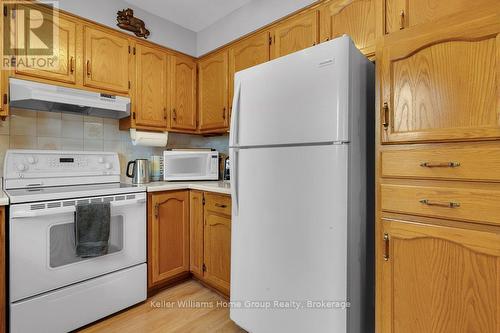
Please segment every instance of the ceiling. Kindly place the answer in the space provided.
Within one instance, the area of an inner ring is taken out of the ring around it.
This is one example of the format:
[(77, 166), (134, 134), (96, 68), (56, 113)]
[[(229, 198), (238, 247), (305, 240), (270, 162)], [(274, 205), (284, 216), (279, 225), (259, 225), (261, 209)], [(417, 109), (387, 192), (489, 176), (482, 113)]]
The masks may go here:
[(199, 32), (235, 10), (250, 2), (252, 0), (124, 0), (129, 4), (177, 24), (195, 32)]

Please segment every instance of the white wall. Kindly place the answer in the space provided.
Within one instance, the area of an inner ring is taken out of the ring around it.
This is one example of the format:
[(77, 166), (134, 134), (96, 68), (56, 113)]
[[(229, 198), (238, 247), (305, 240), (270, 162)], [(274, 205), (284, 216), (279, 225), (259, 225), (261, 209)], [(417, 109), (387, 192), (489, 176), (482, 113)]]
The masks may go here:
[(134, 7), (122, 0), (59, 0), (59, 8), (69, 12), (113, 28), (123, 31), (116, 26), (116, 17), (117, 11), (127, 8), (132, 8), (136, 17), (143, 19), (146, 23), (147, 28), (152, 32), (148, 40), (181, 52), (194, 56), (197, 54), (197, 34), (172, 22), (166, 20)]
[(233, 12), (202, 31), (198, 32), (197, 43), (197, 54), (200, 56), (228, 43), (236, 39), (262, 27), (313, 3), (318, 0), (254, 0)]

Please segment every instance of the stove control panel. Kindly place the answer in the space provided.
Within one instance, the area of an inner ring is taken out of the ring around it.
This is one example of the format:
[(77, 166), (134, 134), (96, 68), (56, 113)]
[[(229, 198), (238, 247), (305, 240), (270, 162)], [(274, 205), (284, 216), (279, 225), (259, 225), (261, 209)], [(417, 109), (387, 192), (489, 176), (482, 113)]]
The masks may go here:
[[(4, 172), (4, 177), (6, 181), (10, 179), (33, 179), (56, 178), (86, 177), (113, 176), (120, 176), (120, 165), (117, 153), (94, 152), (47, 151), (27, 150), (8, 150), (5, 157)], [(94, 178), (94, 183), (99, 183), (99, 178)]]

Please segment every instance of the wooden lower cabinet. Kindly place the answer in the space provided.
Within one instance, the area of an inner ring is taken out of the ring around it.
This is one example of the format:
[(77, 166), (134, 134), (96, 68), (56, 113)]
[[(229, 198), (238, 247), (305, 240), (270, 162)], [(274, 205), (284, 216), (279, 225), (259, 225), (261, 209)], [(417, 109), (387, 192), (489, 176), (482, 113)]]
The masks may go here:
[(190, 270), (196, 277), (201, 278), (203, 277), (203, 251), (204, 229), (204, 211), (203, 207), (204, 197), (204, 193), (199, 191), (190, 191)]
[[(211, 285), (223, 293), (229, 296), (230, 282), (230, 265), (231, 243), (231, 216), (227, 214), (224, 210), (231, 206), (229, 197), (210, 194), (206, 194), (205, 199), (206, 204), (204, 214), (204, 271), (204, 280)], [(216, 209), (210, 209), (210, 205), (216, 207)]]
[(148, 288), (156, 287), (189, 272), (189, 190), (173, 191), (149, 194), (148, 200), (149, 214), (148, 219)]
[(378, 333), (445, 332), (464, 333), (473, 332), (490, 333), (499, 332), (500, 326), (500, 227), (474, 228), (460, 223), (441, 225), (418, 223), (387, 218), (382, 218), (379, 235), (378, 258), (379, 265), (378, 306)]
[(190, 271), (197, 278), (225, 295), (229, 295), (230, 276), (231, 232), (231, 199), (229, 196), (205, 192), (195, 191), (191, 191), (190, 198)]
[(194, 190), (182, 190), (151, 193), (148, 197), (148, 290), (154, 290), (184, 277), (188, 277), (190, 272), (196, 278), (225, 295), (229, 296), (231, 239), (231, 200), (230, 196)]

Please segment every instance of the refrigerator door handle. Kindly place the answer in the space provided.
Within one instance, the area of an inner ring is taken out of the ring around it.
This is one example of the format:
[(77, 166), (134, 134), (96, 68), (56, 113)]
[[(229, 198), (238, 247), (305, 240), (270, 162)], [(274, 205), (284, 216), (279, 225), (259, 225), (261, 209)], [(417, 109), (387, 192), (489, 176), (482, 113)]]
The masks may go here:
[(231, 148), (230, 150), (231, 172), (231, 176), (230, 180), (231, 184), (232, 208), (232, 213), (234, 216), (238, 216), (239, 209), (238, 186), (238, 176), (239, 172), (238, 167), (239, 167), (238, 162), (239, 149), (235, 148)]
[(230, 135), (229, 146), (234, 147), (238, 145), (238, 136), (239, 118), (240, 108), (241, 82), (238, 80), (235, 85), (235, 90), (233, 102), (232, 107), (232, 113), (231, 120)]

